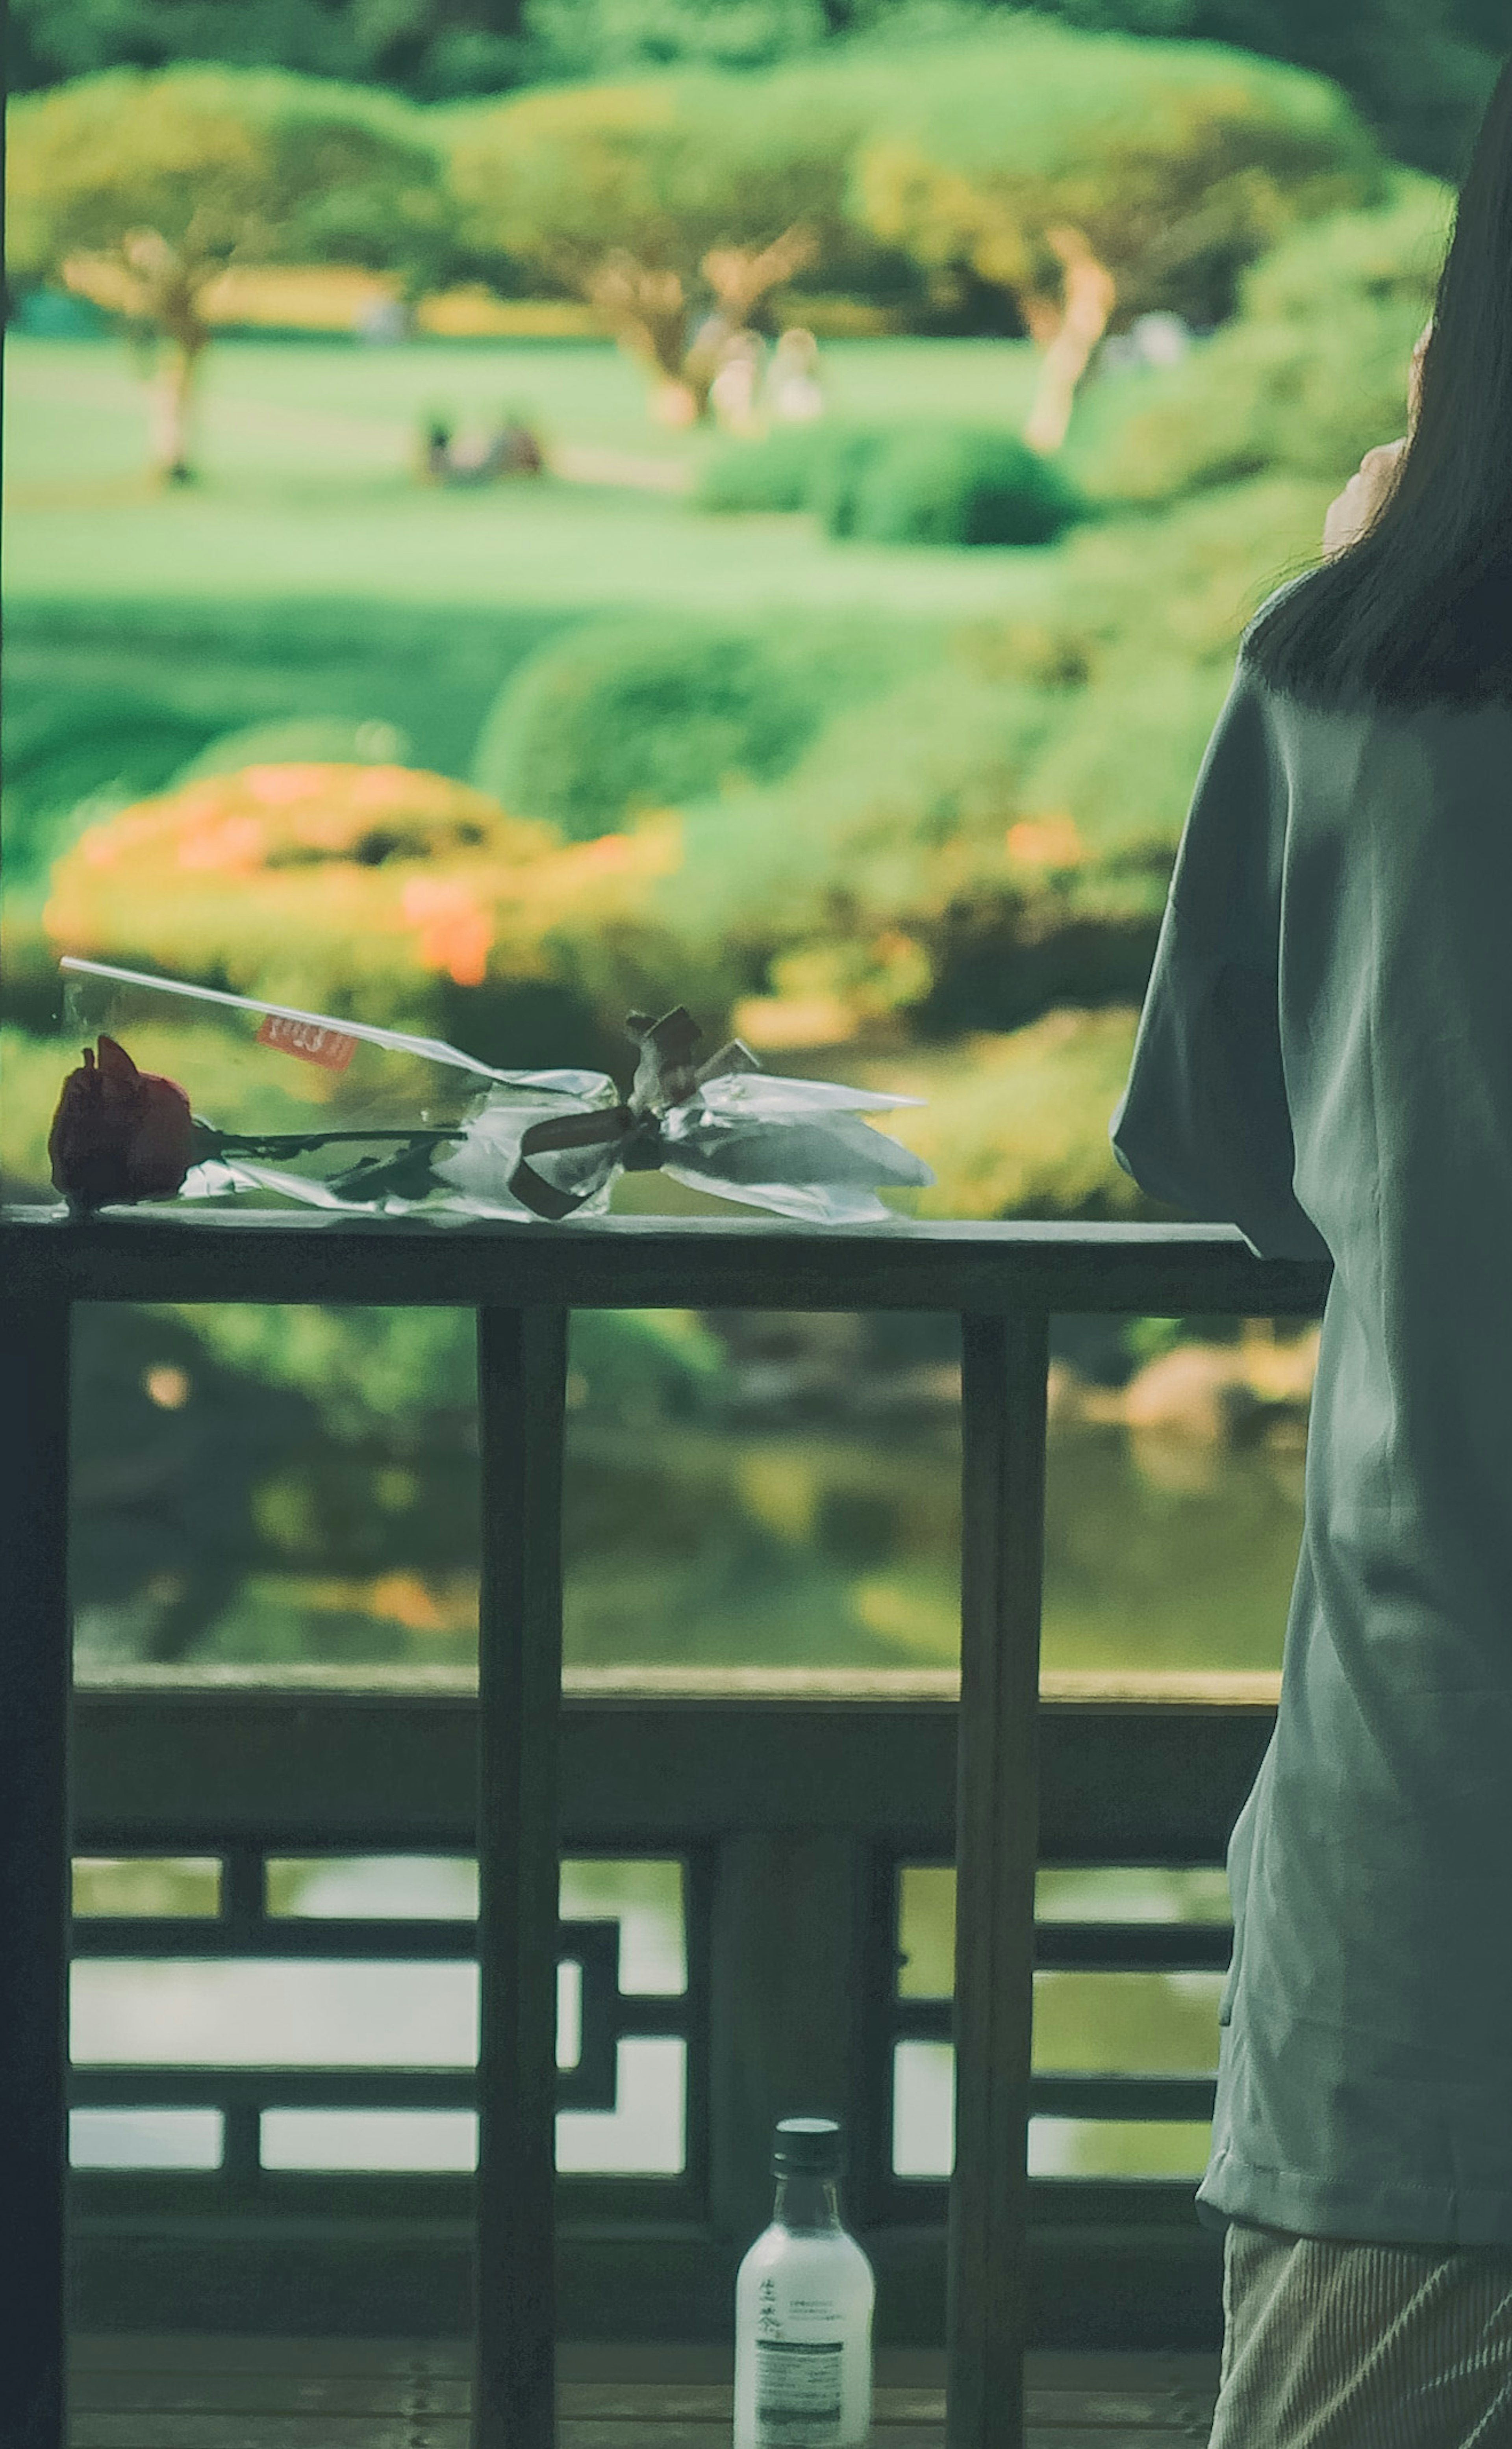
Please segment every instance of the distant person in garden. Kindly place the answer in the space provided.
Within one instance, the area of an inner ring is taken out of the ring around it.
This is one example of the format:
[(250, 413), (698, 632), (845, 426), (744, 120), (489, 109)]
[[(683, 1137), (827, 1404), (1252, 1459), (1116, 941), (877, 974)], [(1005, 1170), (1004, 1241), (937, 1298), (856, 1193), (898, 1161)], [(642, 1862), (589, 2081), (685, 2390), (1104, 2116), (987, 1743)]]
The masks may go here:
[(773, 419), (778, 423), (796, 424), (815, 421), (824, 415), (825, 400), (819, 378), (818, 346), (813, 332), (803, 327), (791, 327), (780, 333), (767, 376), (767, 395)]
[(443, 418), (433, 417), (427, 420), (422, 432), (420, 456), (421, 472), (427, 480), (433, 483), (446, 482), (450, 463), (451, 429)]
[(545, 458), (538, 437), (522, 416), (513, 412), (507, 412), (494, 431), (487, 454), (491, 473), (498, 476), (539, 475), (545, 471)]
[(1100, 373), (1120, 373), (1142, 368), (1169, 368), (1180, 364), (1190, 351), (1194, 329), (1179, 315), (1166, 311), (1152, 311), (1135, 318), (1128, 330), (1102, 341), (1094, 363)]
[(710, 386), (709, 402), (717, 421), (725, 432), (746, 438), (759, 430), (758, 402), (767, 346), (760, 335), (749, 329), (733, 333), (724, 345)]
[(354, 322), (354, 337), (364, 345), (379, 347), (399, 345), (409, 337), (410, 319), (404, 303), (399, 299), (383, 295), (367, 299), (358, 310)]
[(457, 439), (445, 418), (429, 419), (422, 433), (421, 470), (427, 481), (449, 486), (475, 487), (511, 476), (543, 474), (545, 457), (537, 436), (522, 417), (510, 412), (488, 434), (473, 438)]
[(1236, 1937), (1224, 1997), (1215, 2123), (1198, 2209), (1225, 2228), (1225, 2356), (1211, 2449), (1501, 2449), (1512, 2441), (1512, 63), (1498, 84), (1464, 188), (1431, 327), (1418, 346), (1407, 439), (1372, 452), (1329, 515), (1323, 565), (1276, 591), (1249, 628), (1190, 811), (1114, 1142), (1121, 1163), (1152, 1195), (1198, 1217), (1232, 1221), (1263, 1257), (1333, 1262), (1311, 1422), (1305, 1519), (1275, 1729), (1228, 1854)]

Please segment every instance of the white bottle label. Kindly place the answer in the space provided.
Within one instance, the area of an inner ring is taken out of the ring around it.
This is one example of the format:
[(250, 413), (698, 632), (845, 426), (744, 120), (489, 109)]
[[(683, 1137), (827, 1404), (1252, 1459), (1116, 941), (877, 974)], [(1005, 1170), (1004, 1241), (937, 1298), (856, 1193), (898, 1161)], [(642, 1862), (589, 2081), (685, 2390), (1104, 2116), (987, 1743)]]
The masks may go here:
[(774, 2224), (752, 2247), (741, 2266), (737, 2286), (734, 2449), (864, 2449), (869, 2438), (871, 2407), (871, 2328), (874, 2290), (871, 2267), (856, 2241), (840, 2231), (790, 2231)]
[(840, 2428), (842, 2414), (842, 2342), (784, 2342), (763, 2339), (756, 2342), (757, 2419), (762, 2437), (777, 2443), (806, 2444)]

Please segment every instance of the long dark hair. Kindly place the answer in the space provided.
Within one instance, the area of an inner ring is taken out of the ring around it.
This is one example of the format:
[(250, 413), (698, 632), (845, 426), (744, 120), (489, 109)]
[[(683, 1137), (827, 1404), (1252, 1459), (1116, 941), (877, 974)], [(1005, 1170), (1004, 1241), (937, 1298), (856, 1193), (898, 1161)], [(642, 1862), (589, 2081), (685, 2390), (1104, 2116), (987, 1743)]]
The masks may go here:
[(1326, 704), (1364, 699), (1407, 705), (1437, 700), (1467, 704), (1512, 699), (1512, 64), (1509, 60), (1492, 95), (1460, 197), (1454, 234), (1441, 276), (1433, 328), (1424, 359), (1419, 416), (1389, 497), (1359, 541), (1285, 590), (1258, 619), (1245, 643), (1248, 658), (1273, 687)]

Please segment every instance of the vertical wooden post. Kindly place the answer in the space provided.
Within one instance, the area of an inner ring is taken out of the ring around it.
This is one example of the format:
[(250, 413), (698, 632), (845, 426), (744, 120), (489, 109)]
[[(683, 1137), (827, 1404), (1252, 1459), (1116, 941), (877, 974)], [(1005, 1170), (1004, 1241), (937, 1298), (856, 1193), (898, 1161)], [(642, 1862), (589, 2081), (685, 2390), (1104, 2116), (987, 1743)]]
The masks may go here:
[(737, 1829), (718, 1845), (713, 1884), (710, 1982), (710, 2197), (715, 2225), (741, 2254), (772, 2216), (772, 2128), (781, 2116), (814, 2113), (833, 2116), (844, 2125), (847, 2150), (847, 2206), (855, 2220), (863, 2216), (860, 2101), (864, 1958), (868, 1899), (863, 1847), (847, 1832)]
[(10, 2449), (62, 2449), (66, 2428), (66, 2331), (65, 2199), (67, 2167), (67, 1977), (70, 1868), (67, 1775), (71, 1658), (67, 1583), (68, 1480), (68, 1316), (67, 1304), (0, 1300), (0, 2259), (8, 2275), (0, 2288), (0, 2438)]
[(479, 1645), (479, 1860), (480, 2050), (475, 2280), (474, 2449), (552, 2449), (555, 2434), (554, 2147), (559, 1863), (557, 1753), (561, 1678), (561, 1521), (566, 1315), (557, 1310), (486, 1309), (479, 1312), (479, 1395), (483, 1516)]
[(963, 1580), (957, 1819), (955, 2161), (949, 2208), (947, 2449), (1024, 2449), (1023, 2372), (1027, 2332), (1027, 2135), (1033, 2001), (1035, 1870), (1038, 1844), (1037, 1722), (1043, 1565), (1047, 1319), (1041, 1313), (963, 1319)]

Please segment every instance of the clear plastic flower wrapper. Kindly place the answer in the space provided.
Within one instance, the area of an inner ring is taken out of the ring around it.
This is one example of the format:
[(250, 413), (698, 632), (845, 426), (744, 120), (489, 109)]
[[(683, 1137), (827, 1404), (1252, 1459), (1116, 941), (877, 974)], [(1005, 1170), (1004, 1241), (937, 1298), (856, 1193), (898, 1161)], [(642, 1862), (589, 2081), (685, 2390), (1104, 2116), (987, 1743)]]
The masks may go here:
[(624, 1096), (608, 1074), (584, 1070), (515, 1071), (494, 1069), (442, 1042), (80, 959), (66, 958), (65, 1032), (83, 1062), (64, 1082), (48, 1145), (53, 1182), (77, 1212), (170, 1198), (176, 1206), (304, 1205), (331, 1214), (469, 1216), (519, 1221), (604, 1214), (621, 1173), (659, 1168), (682, 1185), (808, 1223), (849, 1224), (895, 1220), (877, 1191), (919, 1187), (934, 1179), (928, 1165), (859, 1117), (919, 1099), (770, 1074), (739, 1040), (697, 1062), (698, 1028), (680, 1007), (656, 1020), (633, 1014), (626, 1026), (641, 1049), (632, 1086)]

